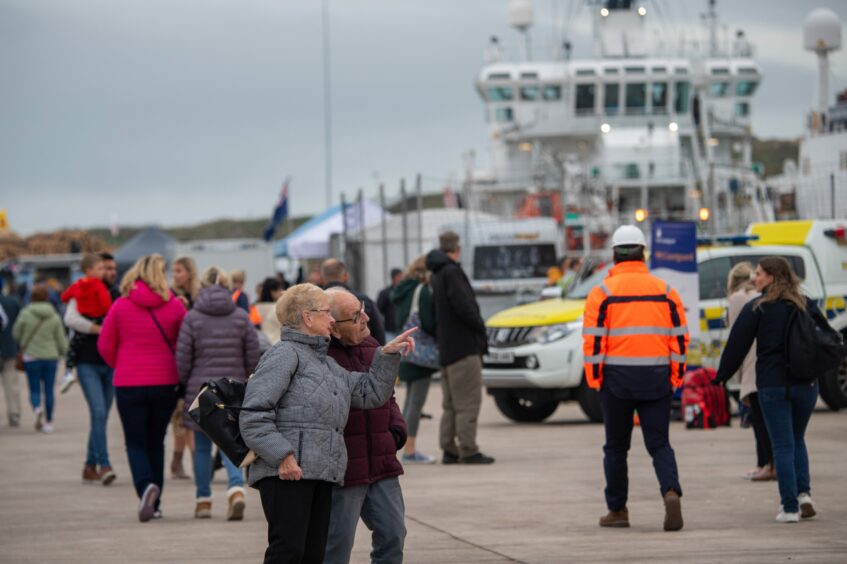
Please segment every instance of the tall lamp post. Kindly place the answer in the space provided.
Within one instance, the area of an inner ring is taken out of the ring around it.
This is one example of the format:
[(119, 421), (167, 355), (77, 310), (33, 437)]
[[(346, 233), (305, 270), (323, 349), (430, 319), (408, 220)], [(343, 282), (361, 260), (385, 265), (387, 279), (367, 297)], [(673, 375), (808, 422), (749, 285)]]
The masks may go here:
[(328, 208), (333, 204), (332, 175), (332, 126), (331, 103), (331, 77), (330, 66), (331, 60), (330, 43), (329, 0), (322, 0), (323, 54), (324, 94), (324, 116), (325, 174), (326, 206)]

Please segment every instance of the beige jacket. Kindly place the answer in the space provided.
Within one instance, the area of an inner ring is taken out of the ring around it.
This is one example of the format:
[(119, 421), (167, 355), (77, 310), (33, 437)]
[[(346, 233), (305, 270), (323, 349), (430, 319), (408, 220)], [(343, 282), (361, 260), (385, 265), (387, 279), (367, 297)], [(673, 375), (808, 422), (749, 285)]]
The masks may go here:
[[(731, 381), (740, 382), (740, 398), (743, 399), (750, 394), (757, 391), (756, 384), (756, 342), (754, 341), (738, 372), (733, 377)], [(743, 288), (743, 287), (728, 297), (728, 330), (730, 330), (744, 306), (750, 301), (760, 294), (753, 288)]]

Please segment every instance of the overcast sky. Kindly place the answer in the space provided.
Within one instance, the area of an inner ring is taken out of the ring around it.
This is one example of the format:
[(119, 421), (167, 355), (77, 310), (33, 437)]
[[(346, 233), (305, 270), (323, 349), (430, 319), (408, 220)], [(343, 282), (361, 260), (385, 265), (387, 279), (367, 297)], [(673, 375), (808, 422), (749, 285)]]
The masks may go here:
[[(290, 211), (295, 215), (312, 214), (325, 207), (321, 1), (315, 0), (0, 0), (0, 209), (7, 209), (12, 228), (23, 234), (63, 227), (108, 225), (115, 216), (121, 225), (182, 225), (223, 217), (245, 218), (269, 215), (284, 176), (292, 175)], [(462, 170), (462, 153), (472, 147), (485, 165), (487, 143), (482, 104), (473, 87), (489, 36), (496, 33), (507, 46), (519, 41), (507, 22), (507, 0), (330, 0), (333, 96), (333, 183), (336, 195), (362, 187), (374, 194), (377, 182), (386, 182), (389, 193), (396, 194), (399, 178), (423, 173), (427, 190), (439, 188)], [(743, 28), (754, 43), (765, 78), (754, 102), (754, 134), (760, 137), (796, 137), (802, 133), (802, 117), (814, 94), (816, 56), (802, 50), (802, 21), (812, 8), (827, 5), (847, 21), (845, 2), (794, 0), (718, 1), (721, 19), (732, 29)], [(577, 56), (590, 53), (588, 9), (581, 0), (536, 0), (533, 42), (538, 52), (549, 47), (554, 36), (553, 13), (570, 14), (565, 28), (574, 42)], [(695, 26), (706, 0), (666, 0), (647, 4), (651, 15), (660, 15), (677, 30), (684, 20)], [(842, 50), (832, 57), (831, 93), (847, 84), (847, 57)]]

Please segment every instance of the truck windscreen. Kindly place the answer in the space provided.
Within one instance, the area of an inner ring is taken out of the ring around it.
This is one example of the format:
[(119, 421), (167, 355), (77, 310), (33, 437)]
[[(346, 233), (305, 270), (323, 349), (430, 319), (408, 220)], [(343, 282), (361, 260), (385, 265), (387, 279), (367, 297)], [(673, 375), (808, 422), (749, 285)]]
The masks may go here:
[(556, 264), (556, 252), (553, 242), (543, 244), (513, 244), (478, 246), (474, 248), (473, 269), (473, 279), (478, 280), (497, 280), (539, 278), (546, 278), (548, 269)]

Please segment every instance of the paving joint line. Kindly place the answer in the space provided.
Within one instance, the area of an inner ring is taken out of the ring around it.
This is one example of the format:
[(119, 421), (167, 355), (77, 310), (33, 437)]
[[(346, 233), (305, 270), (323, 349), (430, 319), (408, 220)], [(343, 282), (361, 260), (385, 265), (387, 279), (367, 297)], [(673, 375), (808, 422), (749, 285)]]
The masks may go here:
[(528, 564), (528, 563), (517, 559), (492, 549), (473, 542), (458, 536), (448, 531), (411, 516), (407, 514), (405, 518), (428, 528), (446, 535), (455, 540), (478, 549), (494, 554), (516, 564)]

